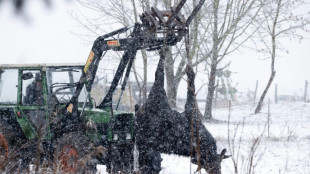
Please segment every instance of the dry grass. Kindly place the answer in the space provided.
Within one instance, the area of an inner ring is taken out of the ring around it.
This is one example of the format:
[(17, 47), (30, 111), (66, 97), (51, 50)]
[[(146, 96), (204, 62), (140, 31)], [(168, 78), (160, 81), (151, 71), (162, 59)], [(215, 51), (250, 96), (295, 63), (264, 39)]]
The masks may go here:
[(262, 132), (258, 135), (252, 138), (248, 146), (242, 146), (245, 145), (244, 141), (244, 136), (245, 118), (243, 118), (243, 122), (239, 123), (232, 128), (231, 127), (230, 119), (231, 113), (231, 105), (229, 105), (228, 121), (227, 125), (228, 127), (228, 131), (227, 131), (229, 150), (232, 156), (231, 158), (233, 162), (234, 168), (234, 173), (237, 174), (241, 173), (254, 174), (256, 173), (256, 167), (262, 160), (265, 150), (259, 150), (264, 135), (267, 129), (267, 123), (266, 123)]

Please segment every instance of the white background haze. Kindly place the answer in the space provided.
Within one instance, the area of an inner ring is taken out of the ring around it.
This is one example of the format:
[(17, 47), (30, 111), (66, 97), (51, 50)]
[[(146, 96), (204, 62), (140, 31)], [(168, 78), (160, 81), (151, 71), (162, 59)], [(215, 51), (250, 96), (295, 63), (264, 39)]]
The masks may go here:
[[(79, 25), (77, 21), (72, 18), (71, 15), (82, 13), (86, 16), (91, 15), (92, 12), (84, 8), (75, 1), (63, 1), (59, 0), (53, 1), (52, 8), (50, 9), (44, 6), (43, 2), (39, 2), (35, 0), (31, 0), (25, 7), (25, 15), (16, 15), (11, 4), (7, 2), (2, 3), (0, 7), (0, 64), (44, 63), (68, 63), (85, 62), (91, 49), (92, 44), (91, 40), (95, 40), (97, 37), (91, 37), (86, 41), (78, 37), (75, 33), (85, 33), (85, 29)], [(305, 39), (301, 40), (281, 39), (282, 44), (290, 53), (281, 52), (276, 59), (276, 76), (269, 92), (270, 95), (273, 95), (274, 84), (278, 84), (278, 94), (295, 94), (302, 95), (305, 81), (306, 80), (310, 81), (310, 33), (302, 33)], [(254, 90), (256, 81), (259, 80), (259, 88), (258, 95), (260, 95), (268, 80), (270, 75), (270, 59), (263, 57), (255, 52), (247, 49), (242, 49), (230, 56), (231, 64), (230, 69), (233, 73), (232, 78), (234, 85), (238, 84), (237, 87), (238, 91), (245, 92), (248, 90)], [(110, 27), (105, 30), (110, 32), (119, 28)], [(154, 74), (149, 70), (149, 79), (153, 79)], [(206, 90), (202, 90), (204, 96)], [(179, 88), (187, 88), (182, 86)], [(197, 86), (199, 87), (199, 81)], [(310, 6), (304, 8), (306, 9)]]

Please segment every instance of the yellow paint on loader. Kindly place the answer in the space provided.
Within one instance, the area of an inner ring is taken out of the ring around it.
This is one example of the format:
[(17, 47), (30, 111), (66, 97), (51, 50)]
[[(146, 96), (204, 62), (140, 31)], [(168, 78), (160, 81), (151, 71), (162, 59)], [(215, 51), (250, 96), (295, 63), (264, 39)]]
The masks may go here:
[(72, 113), (73, 107), (73, 105), (74, 104), (70, 103), (67, 108), (67, 111), (70, 113)]
[(92, 61), (94, 57), (94, 53), (95, 52), (91, 51), (88, 58), (86, 63), (84, 67), (84, 73), (86, 73), (87, 72)]

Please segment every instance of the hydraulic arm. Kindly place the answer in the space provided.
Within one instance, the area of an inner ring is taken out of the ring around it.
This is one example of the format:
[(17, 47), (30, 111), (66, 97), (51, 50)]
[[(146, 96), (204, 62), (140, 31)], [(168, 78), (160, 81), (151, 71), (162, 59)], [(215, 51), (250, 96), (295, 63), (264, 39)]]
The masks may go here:
[[(165, 11), (160, 11), (153, 6), (150, 11), (144, 12), (140, 17), (142, 23), (137, 23), (133, 26), (133, 30), (128, 38), (119, 38), (120, 34), (128, 31), (131, 27), (125, 27), (99, 37), (95, 41), (83, 70), (82, 75), (78, 83), (76, 83), (76, 89), (74, 94), (66, 108), (69, 113), (71, 113), (78, 107), (74, 106), (77, 102), (78, 97), (83, 87), (85, 86), (88, 93), (90, 92), (98, 67), (98, 66), (103, 54), (110, 49), (117, 51), (124, 51), (124, 54), (120, 62), (110, 88), (106, 96), (97, 108), (103, 109), (108, 107), (112, 107), (112, 96), (118, 84), (120, 79), (123, 76), (126, 66), (127, 70), (122, 87), (124, 91), (126, 84), (134, 58), (135, 58), (137, 50), (145, 49), (149, 51), (157, 50), (165, 46), (172, 46), (178, 43), (186, 34), (188, 30), (188, 27), (192, 20), (200, 9), (205, 0), (200, 0), (198, 4), (194, 9), (192, 13), (187, 20), (179, 13), (187, 0), (181, 0), (179, 4), (175, 8), (171, 8), (171, 10)], [(115, 38), (117, 35), (116, 39), (106, 39), (109, 38)]]

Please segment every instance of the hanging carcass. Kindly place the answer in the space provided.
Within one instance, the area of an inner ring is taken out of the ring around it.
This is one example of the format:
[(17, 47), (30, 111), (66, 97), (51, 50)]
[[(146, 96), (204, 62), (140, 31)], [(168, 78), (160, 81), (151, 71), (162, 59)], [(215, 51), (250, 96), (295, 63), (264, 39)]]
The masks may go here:
[(215, 139), (213, 137), (201, 122), (197, 115), (197, 109), (195, 105), (195, 88), (194, 83), (195, 75), (191, 67), (187, 65), (188, 88), (186, 105), (185, 106), (185, 113), (180, 113), (170, 108), (164, 87), (164, 67), (165, 49), (161, 49), (160, 58), (155, 76), (155, 81), (145, 104), (144, 104), (136, 111), (136, 140), (139, 152), (139, 162), (141, 173), (159, 173), (161, 169), (161, 158), (160, 153), (175, 154), (190, 157), (192, 162), (198, 165), (198, 170), (204, 168), (209, 174), (217, 174), (221, 173), (221, 161), (229, 156), (225, 155), (226, 150), (225, 149), (219, 154), (217, 154), (217, 148)]

